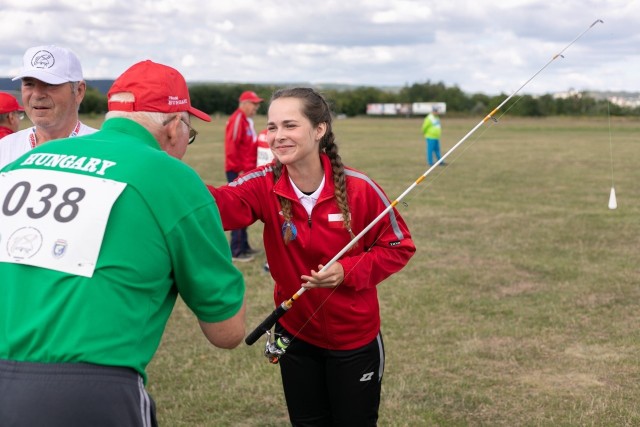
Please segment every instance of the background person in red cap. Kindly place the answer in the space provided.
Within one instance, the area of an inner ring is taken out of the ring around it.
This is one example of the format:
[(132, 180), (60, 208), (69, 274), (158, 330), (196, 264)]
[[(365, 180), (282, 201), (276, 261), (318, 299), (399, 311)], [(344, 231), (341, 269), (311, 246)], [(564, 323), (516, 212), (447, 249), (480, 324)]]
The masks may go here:
[[(235, 180), (238, 176), (255, 168), (257, 159), (256, 145), (257, 135), (253, 123), (253, 119), (263, 99), (252, 91), (245, 91), (240, 95), (238, 108), (230, 117), (226, 124), (225, 135), (225, 170), (228, 183)], [(234, 261), (244, 262), (253, 260), (253, 255), (258, 252), (249, 246), (247, 228), (231, 231), (230, 247)]]
[(22, 103), (29, 118), (34, 126), (4, 137), (0, 146), (0, 169), (33, 148), (50, 140), (93, 133), (97, 130), (79, 122), (78, 110), (86, 91), (86, 83), (84, 82), (81, 64), (75, 53), (66, 48), (51, 45), (28, 48), (23, 57), (23, 66), (19, 74), (13, 80), (21, 79)]
[(24, 118), (24, 109), (19, 104), (15, 97), (8, 93), (4, 92), (0, 92), (0, 139), (7, 135), (14, 133), (19, 129), (21, 119)]
[(0, 408), (2, 426), (157, 426), (154, 403), (145, 390), (146, 367), (155, 353), (178, 294), (196, 315), (202, 332), (215, 347), (232, 348), (238, 345), (244, 336), (244, 279), (232, 262), (217, 206), (198, 174), (180, 159), (197, 134), (191, 125), (192, 115), (208, 122), (211, 117), (191, 106), (187, 85), (178, 70), (146, 60), (132, 66), (115, 81), (109, 93), (109, 111), (101, 130), (91, 135), (55, 140), (31, 150), (6, 168), (0, 178), (0, 191), (8, 205), (0, 211), (0, 234), (7, 249), (0, 252)]

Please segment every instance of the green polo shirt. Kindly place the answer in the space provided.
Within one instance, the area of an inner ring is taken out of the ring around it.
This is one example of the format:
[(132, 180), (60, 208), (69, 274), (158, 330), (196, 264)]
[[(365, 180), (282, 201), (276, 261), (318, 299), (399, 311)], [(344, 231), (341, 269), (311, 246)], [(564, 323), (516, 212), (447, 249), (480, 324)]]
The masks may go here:
[[(178, 294), (201, 321), (218, 323), (235, 315), (242, 306), (245, 288), (242, 275), (232, 264), (230, 251), (215, 202), (196, 172), (187, 165), (163, 152), (154, 138), (145, 128), (128, 119), (114, 118), (106, 121), (100, 131), (87, 136), (51, 141), (29, 152), (1, 172), (27, 168), (51, 170), (55, 173), (72, 173), (94, 176), (127, 184), (111, 208), (93, 275), (88, 277), (13, 262), (0, 262), (0, 359), (47, 363), (84, 362), (102, 365), (131, 367), (141, 373), (146, 380), (145, 368), (155, 353)], [(15, 192), (9, 211), (13, 211), (19, 193)], [(0, 236), (0, 249), (7, 244), (7, 236)], [(0, 193), (0, 204), (8, 197)], [(41, 202), (35, 211), (43, 211)], [(62, 213), (70, 217), (69, 209)]]

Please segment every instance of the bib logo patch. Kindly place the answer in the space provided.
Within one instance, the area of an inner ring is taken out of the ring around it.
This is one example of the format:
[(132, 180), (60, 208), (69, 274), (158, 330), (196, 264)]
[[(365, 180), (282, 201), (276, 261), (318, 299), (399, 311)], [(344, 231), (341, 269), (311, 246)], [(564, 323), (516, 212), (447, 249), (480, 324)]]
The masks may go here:
[(42, 245), (42, 235), (38, 229), (30, 227), (23, 227), (14, 232), (9, 238), (7, 242), (7, 251), (10, 256), (18, 260), (31, 258), (34, 255), (39, 251)]
[(61, 258), (65, 254), (68, 244), (64, 239), (59, 239), (54, 243), (53, 250), (53, 254), (54, 258)]

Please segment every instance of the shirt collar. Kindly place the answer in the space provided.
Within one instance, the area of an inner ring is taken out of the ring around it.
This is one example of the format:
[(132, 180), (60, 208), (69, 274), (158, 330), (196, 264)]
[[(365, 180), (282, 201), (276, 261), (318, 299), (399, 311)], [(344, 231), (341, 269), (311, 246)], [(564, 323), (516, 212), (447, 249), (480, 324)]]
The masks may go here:
[(324, 187), (325, 181), (324, 175), (319, 186), (311, 195), (307, 195), (300, 191), (291, 178), (289, 176), (289, 180), (294, 191), (297, 197), (309, 215), (310, 215), (312, 210), (316, 203)]
[(158, 149), (161, 149), (160, 145), (153, 135), (143, 126), (131, 119), (120, 117), (115, 117), (107, 120), (102, 124), (101, 130), (106, 130), (126, 133), (134, 137), (143, 141), (148, 145)]

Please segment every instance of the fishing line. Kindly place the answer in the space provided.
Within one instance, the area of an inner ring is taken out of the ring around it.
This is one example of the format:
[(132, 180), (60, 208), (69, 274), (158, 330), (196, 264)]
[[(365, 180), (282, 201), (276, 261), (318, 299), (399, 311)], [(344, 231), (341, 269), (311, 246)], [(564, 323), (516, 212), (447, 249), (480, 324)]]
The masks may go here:
[[(452, 165), (482, 138), (485, 133), (494, 126), (498, 125), (501, 118), (509, 112), (523, 97), (520, 96), (498, 117), (487, 127), (484, 128), (474, 139), (470, 141), (468, 145), (464, 147), (462, 151), (456, 155), (453, 159), (449, 161), (449, 165)], [(290, 339), (290, 342), (292, 342), (321, 309), (330, 298), (337, 290), (340, 285), (338, 285), (332, 289), (332, 290), (313, 311), (306, 321)], [(411, 200), (407, 200), (402, 202), (405, 207), (409, 205), (412, 200), (431, 186), (446, 172), (448, 168), (440, 170), (423, 186), (416, 193), (412, 195)], [(381, 236), (391, 225), (387, 225), (373, 242), (372, 247), (378, 241)], [(350, 273), (355, 269), (362, 259), (362, 258), (354, 265), (353, 269), (344, 276), (343, 281), (346, 280)]]
[[(368, 225), (357, 235), (337, 254), (328, 262), (325, 264), (319, 272), (324, 272), (348, 251), (376, 224), (394, 208), (419, 184), (437, 167), (462, 144), (468, 139), (484, 124), (490, 120), (497, 124), (498, 120), (493, 116), (521, 90), (553, 62), (558, 58), (564, 58), (563, 53), (588, 31), (598, 23), (604, 23), (599, 19), (595, 21), (585, 30), (576, 37), (558, 53), (551, 58), (546, 64), (524, 83), (504, 100), (487, 115), (422, 175), (399, 196), (393, 201)], [(268, 332), (283, 315), (292, 307), (295, 302), (307, 289), (303, 286), (287, 300), (285, 300), (245, 338), (246, 345), (252, 345), (263, 335)], [(318, 307), (296, 334), (306, 325), (317, 312)], [(329, 297), (335, 292), (338, 286), (335, 286), (330, 293)], [(328, 300), (328, 296), (321, 304), (320, 308)], [(269, 338), (268, 336), (267, 349), (269, 348)]]
[(617, 201), (615, 192), (614, 179), (613, 151), (612, 148), (612, 140), (611, 123), (610, 104), (608, 100), (607, 102), (608, 121), (609, 127), (609, 139), (610, 151), (611, 173), (611, 187), (608, 205), (608, 207), (611, 211), (617, 209)]

